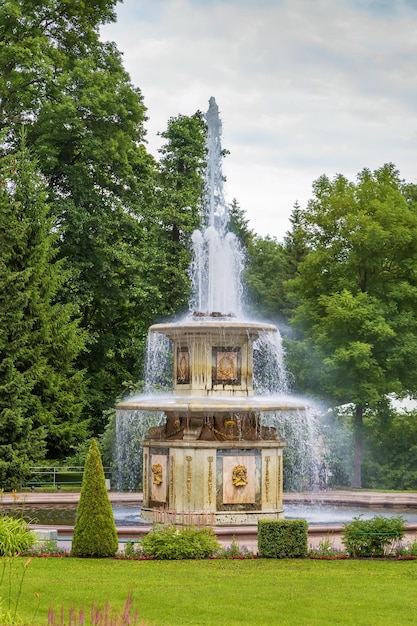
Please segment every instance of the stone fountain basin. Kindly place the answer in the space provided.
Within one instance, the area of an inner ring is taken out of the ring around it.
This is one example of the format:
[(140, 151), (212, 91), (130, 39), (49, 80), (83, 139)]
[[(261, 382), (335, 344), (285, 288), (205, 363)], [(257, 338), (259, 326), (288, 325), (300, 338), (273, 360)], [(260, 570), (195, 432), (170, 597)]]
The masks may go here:
[(283, 411), (292, 411), (305, 410), (306, 405), (289, 399), (277, 396), (244, 396), (223, 396), (219, 397), (211, 396), (161, 395), (156, 396), (135, 396), (117, 404), (116, 409), (121, 410), (158, 411), (171, 412), (186, 412), (191, 414), (237, 412), (257, 412), (278, 410)]
[(205, 336), (211, 333), (222, 334), (226, 331), (229, 333), (243, 333), (255, 339), (261, 332), (277, 332), (277, 328), (272, 324), (254, 321), (240, 320), (222, 317), (210, 318), (204, 317), (195, 319), (187, 319), (180, 321), (168, 323), (160, 323), (152, 325), (149, 329), (152, 332), (158, 332), (174, 339), (180, 334), (202, 334)]

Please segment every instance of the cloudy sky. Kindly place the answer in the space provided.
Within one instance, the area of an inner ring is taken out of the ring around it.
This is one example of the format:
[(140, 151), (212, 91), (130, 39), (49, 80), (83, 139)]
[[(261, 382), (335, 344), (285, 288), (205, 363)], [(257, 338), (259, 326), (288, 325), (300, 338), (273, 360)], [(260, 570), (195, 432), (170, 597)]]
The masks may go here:
[(103, 39), (115, 41), (124, 58), (124, 65), (135, 85), (141, 89), (149, 117), (147, 124), (149, 149), (155, 154), (160, 143), (157, 133), (166, 129), (168, 118), (207, 110), (209, 97), (214, 96), (219, 107), (223, 125), (222, 145), (231, 152), (224, 163), (226, 199), (230, 202), (236, 198), (257, 234), (274, 236), (280, 241), (290, 227), (289, 218), (295, 201), (304, 207), (312, 194), (312, 183), (323, 173), (332, 178), (338, 172), (353, 180), (364, 167), (374, 169), (392, 161), (406, 181), (417, 183), (417, 0), (125, 0), (117, 8), (118, 22), (102, 29)]

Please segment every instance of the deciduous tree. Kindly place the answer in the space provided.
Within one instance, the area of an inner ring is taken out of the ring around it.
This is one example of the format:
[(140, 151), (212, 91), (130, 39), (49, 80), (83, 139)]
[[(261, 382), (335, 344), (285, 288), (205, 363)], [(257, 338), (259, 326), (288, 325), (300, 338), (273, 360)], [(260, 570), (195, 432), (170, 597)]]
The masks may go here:
[(324, 175), (313, 184), (314, 196), (304, 213), (305, 241), (309, 251), (305, 259), (298, 267), (298, 275), (289, 283), (296, 308), (294, 322), (305, 334), (321, 358), (324, 377), (322, 391), (338, 404), (353, 403), (355, 419), (355, 487), (361, 487), (361, 477), (363, 416), (367, 408), (375, 406), (389, 394), (415, 394), (417, 390), (417, 256), (417, 214), (407, 202), (398, 172), (391, 163), (372, 172), (366, 169), (360, 172), (355, 183), (340, 175), (331, 180)]

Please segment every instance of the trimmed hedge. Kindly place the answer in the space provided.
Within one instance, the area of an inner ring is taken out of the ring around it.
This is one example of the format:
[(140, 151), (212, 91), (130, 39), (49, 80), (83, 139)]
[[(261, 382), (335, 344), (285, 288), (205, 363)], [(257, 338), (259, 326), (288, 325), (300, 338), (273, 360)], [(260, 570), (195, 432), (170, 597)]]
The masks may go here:
[(306, 520), (262, 520), (258, 521), (258, 553), (260, 557), (275, 558), (306, 558), (308, 554), (308, 525)]

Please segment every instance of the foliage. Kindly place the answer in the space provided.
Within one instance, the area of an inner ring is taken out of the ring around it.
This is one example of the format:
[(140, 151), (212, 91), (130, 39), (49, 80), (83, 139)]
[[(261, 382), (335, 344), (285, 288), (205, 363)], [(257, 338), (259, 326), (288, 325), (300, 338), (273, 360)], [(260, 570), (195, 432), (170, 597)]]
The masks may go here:
[(232, 203), (228, 208), (229, 216), (228, 231), (234, 233), (238, 240), (241, 246), (246, 252), (250, 252), (252, 246), (254, 241), (255, 234), (249, 225), (249, 221), (244, 210), (240, 206), (236, 199), (233, 199)]
[(256, 314), (265, 318), (274, 320), (283, 319), (284, 302), (283, 287), (283, 278), (286, 261), (282, 244), (275, 239), (268, 237), (254, 237), (249, 248), (248, 266), (245, 272), (245, 278), (247, 283), (250, 305)]
[(140, 541), (128, 540), (125, 545), (124, 548), (123, 555), (127, 558), (134, 558), (139, 557), (143, 555), (143, 551), (142, 546)]
[(5, 557), (12, 557), (29, 549), (36, 542), (36, 535), (31, 531), (28, 523), (23, 519), (2, 514), (0, 517), (0, 556)]
[[(141, 220), (143, 206), (151, 211), (154, 160), (146, 151), (144, 145), (145, 109), (140, 91), (132, 86), (128, 75), (123, 68), (121, 56), (113, 44), (100, 42), (100, 25), (115, 19), (115, 0), (93, 0), (87, 3), (59, 3), (49, 0), (40, 4), (25, 0), (10, 0), (0, 8), (0, 31), (2, 46), (0, 53), (0, 98), (6, 135), (1, 150), (11, 153), (19, 143), (21, 125), (25, 125), (28, 143), (38, 158), (55, 220), (54, 228), (59, 227), (59, 256), (61, 268), (70, 279), (62, 285), (56, 300), (66, 304), (70, 302), (80, 321), (79, 341), (87, 333), (87, 350), (77, 350), (77, 370), (85, 374), (89, 389), (88, 404), (83, 407), (82, 419), (89, 419), (94, 432), (101, 432), (104, 425), (102, 411), (113, 405), (124, 381), (133, 381), (140, 368), (147, 328), (160, 294), (140, 273), (143, 265), (144, 229)], [(70, 452), (74, 441), (68, 436), (68, 446), (56, 451), (62, 457)], [(67, 345), (74, 350), (75, 340)]]
[(46, 199), (46, 190), (44, 180), (37, 170), (37, 165), (22, 140), (21, 149), (13, 155), (0, 157), (0, 203), (2, 214), (2, 227), (0, 232), (0, 482), (5, 489), (17, 488), (27, 472), (28, 465), (42, 459), (45, 454), (55, 455), (69, 449), (85, 436), (86, 424), (80, 418), (85, 399), (83, 373), (76, 368), (75, 360), (84, 346), (84, 335), (73, 317), (74, 306), (58, 302), (58, 295), (68, 277), (57, 258), (57, 236)]
[(210, 528), (196, 528), (192, 527), (180, 528), (173, 526), (161, 526), (155, 528), (143, 537), (141, 545), (144, 553), (158, 559), (201, 559), (217, 552), (220, 546), (215, 536), (214, 531)]
[(201, 224), (202, 199), (204, 187), (206, 125), (202, 113), (198, 111), (192, 116), (181, 115), (169, 119), (167, 129), (159, 135), (166, 141), (159, 150), (160, 156), (156, 178), (157, 188), (155, 196), (155, 208), (146, 213), (146, 222), (149, 234), (145, 276), (147, 281), (158, 286), (160, 301), (156, 312), (158, 316), (166, 316), (175, 314), (187, 308), (190, 292), (190, 284), (188, 273), (191, 260), (191, 235)]
[(417, 259), (417, 213), (407, 202), (397, 170), (391, 163), (371, 172), (366, 169), (359, 173), (354, 184), (339, 174), (332, 182), (324, 175), (314, 183), (314, 197), (303, 214), (302, 231), (307, 254), (298, 267), (296, 276), (287, 283), (288, 294), (295, 307), (293, 321), (299, 332), (303, 333), (312, 345), (322, 364), (321, 393), (328, 396), (336, 404), (352, 403), (355, 407), (355, 487), (361, 487), (361, 473), (364, 412), (370, 407), (374, 407), (391, 392), (401, 395), (416, 392), (417, 342), (417, 275), (415, 271)]
[[(72, 607), (68, 610), (68, 622), (69, 626), (85, 625), (89, 624), (100, 626), (125, 626), (129, 625), (136, 626), (144, 625), (144, 622), (139, 621), (138, 612), (137, 610), (131, 615), (133, 598), (131, 593), (129, 593), (121, 613), (114, 610), (108, 601), (102, 607), (93, 602), (88, 612), (89, 618), (86, 615), (84, 608), (78, 610)], [(48, 609), (48, 624), (52, 626), (63, 626), (62, 616), (65, 614), (63, 606), (59, 612), (55, 612), (53, 608)]]
[(302, 558), (306, 557), (308, 553), (307, 546), (307, 537), (308, 525), (306, 520), (258, 520), (258, 552), (261, 557), (276, 558)]
[(363, 483), (366, 488), (405, 489), (414, 489), (417, 482), (417, 430), (416, 411), (393, 407), (386, 403), (381, 403), (364, 421), (364, 443), (367, 452), (363, 467)]
[(225, 546), (220, 549), (213, 557), (219, 558), (234, 559), (238, 559), (255, 558), (253, 552), (244, 546), (240, 546), (233, 536), (232, 542), (229, 546)]
[(397, 548), (396, 553), (398, 556), (405, 557), (412, 557), (417, 558), (417, 539), (416, 537), (413, 541), (409, 542), (408, 541), (405, 545), (401, 545)]
[[(28, 566), (30, 565), (31, 559), (27, 559), (23, 564), (15, 555), (12, 559), (10, 556), (1, 558), (1, 562), (2, 568), (0, 574), (0, 618), (2, 626), (17, 626), (23, 623), (18, 613), (19, 604), (22, 594), (24, 581)], [(23, 566), (20, 577), (13, 581), (13, 574), (17, 574), (14, 571), (21, 563)], [(36, 605), (32, 614), (32, 619), (36, 614)]]
[(340, 550), (335, 548), (333, 539), (328, 536), (321, 539), (318, 544), (317, 548), (310, 549), (309, 554), (309, 558), (332, 559), (338, 559), (347, 558), (346, 552)]
[(361, 516), (354, 517), (353, 521), (344, 525), (342, 532), (342, 541), (349, 555), (357, 558), (370, 557), (380, 557), (392, 553), (396, 544), (405, 536), (405, 521), (401, 516), (391, 517), (386, 517), (377, 515), (368, 520), (364, 520)]
[(47, 539), (45, 540), (37, 541), (32, 547), (27, 550), (25, 550), (25, 554), (32, 556), (47, 557), (52, 556), (56, 557), (58, 556), (63, 557), (68, 556), (68, 552), (65, 549), (58, 546), (57, 539)]
[(114, 556), (118, 548), (118, 537), (112, 509), (105, 483), (105, 477), (100, 454), (96, 440), (92, 439), (86, 462), (74, 529), (71, 556), (90, 557), (107, 557)]

